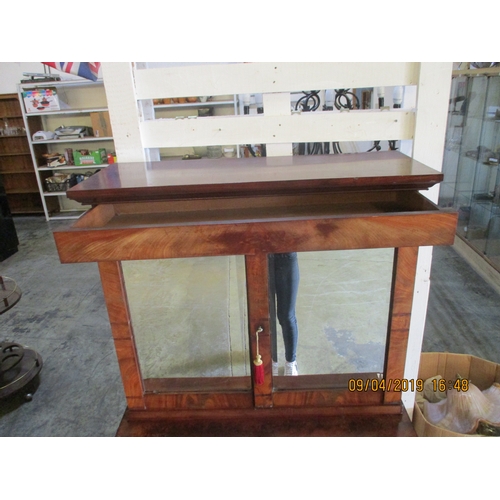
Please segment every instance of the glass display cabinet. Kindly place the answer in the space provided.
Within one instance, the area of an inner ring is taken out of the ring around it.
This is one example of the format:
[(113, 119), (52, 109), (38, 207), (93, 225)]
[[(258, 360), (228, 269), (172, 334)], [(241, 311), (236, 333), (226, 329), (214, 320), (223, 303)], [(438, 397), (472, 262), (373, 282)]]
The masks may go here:
[(472, 76), (462, 75), (453, 78), (450, 103), (443, 168), (444, 180), (441, 187), (439, 207), (454, 207), (459, 214), (457, 234), (488, 261), (496, 270), (500, 272), (500, 177), (499, 172), (500, 150), (500, 76)]
[[(398, 151), (344, 155), (207, 159), (114, 164), (68, 191), (68, 197), (94, 207), (70, 227), (53, 233), (62, 263), (98, 262), (127, 402), (126, 421), (160, 419), (244, 418), (253, 423), (263, 416), (301, 414), (308, 416), (356, 414), (368, 417), (402, 414), (401, 392), (415, 389), (415, 381), (403, 381), (419, 246), (453, 244), (457, 213), (439, 208), (418, 192), (441, 181), (442, 175)], [(272, 374), (272, 335), (268, 264), (269, 254), (298, 252), (301, 272), (303, 352), (311, 351), (314, 359), (295, 377)], [(335, 264), (334, 257), (349, 252), (369, 251), (352, 268)], [(356, 289), (346, 298), (344, 289), (356, 274), (372, 282), (365, 295)], [(321, 266), (319, 283), (308, 280), (308, 268)], [(324, 292), (335, 284), (334, 299), (324, 302)], [(352, 363), (342, 362), (348, 350), (356, 351)], [(262, 378), (257, 376), (254, 362), (260, 354)], [(381, 271), (383, 278), (373, 278), (376, 269)], [(371, 352), (369, 363), (362, 352)], [(358, 312), (362, 320), (353, 325)]]

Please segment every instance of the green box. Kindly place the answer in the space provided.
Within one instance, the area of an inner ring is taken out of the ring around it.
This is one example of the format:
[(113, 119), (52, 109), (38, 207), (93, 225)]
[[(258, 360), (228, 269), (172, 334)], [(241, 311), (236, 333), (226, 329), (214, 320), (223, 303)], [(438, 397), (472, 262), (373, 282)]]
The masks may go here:
[(106, 149), (102, 148), (94, 151), (85, 150), (75, 151), (73, 153), (74, 162), (75, 166), (100, 165), (107, 163), (107, 156)]

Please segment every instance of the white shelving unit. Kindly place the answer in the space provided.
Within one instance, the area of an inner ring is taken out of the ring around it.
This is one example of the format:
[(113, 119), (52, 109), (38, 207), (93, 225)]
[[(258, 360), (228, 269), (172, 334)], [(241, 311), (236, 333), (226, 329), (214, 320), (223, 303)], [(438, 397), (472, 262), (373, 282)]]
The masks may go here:
[[(89, 173), (108, 166), (108, 164), (76, 166), (70, 165), (51, 167), (44, 163), (43, 155), (59, 153), (63, 155), (66, 149), (77, 151), (81, 149), (94, 150), (105, 148), (107, 153), (115, 152), (113, 137), (102, 137), (88, 136), (81, 138), (58, 138), (47, 140), (33, 140), (33, 135), (41, 130), (54, 132), (58, 127), (82, 126), (91, 127), (91, 113), (104, 112), (108, 110), (104, 85), (102, 81), (93, 82), (82, 80), (63, 80), (58, 82), (18, 84), (18, 92), (20, 101), (31, 154), (46, 220), (61, 219), (76, 219), (89, 207), (79, 204), (68, 199), (65, 191), (57, 191), (51, 192), (46, 189), (45, 179), (57, 173)], [(28, 113), (24, 105), (23, 93), (29, 90), (55, 88), (60, 102), (60, 110), (34, 112)]]

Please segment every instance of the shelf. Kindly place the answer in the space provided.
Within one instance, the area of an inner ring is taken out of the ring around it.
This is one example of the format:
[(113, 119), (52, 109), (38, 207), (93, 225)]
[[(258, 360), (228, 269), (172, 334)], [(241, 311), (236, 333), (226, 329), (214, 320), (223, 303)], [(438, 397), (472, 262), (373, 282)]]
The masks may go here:
[(11, 175), (24, 174), (24, 175), (33, 173), (33, 171), (28, 171), (16, 170), (14, 171), (10, 170), (1, 171), (0, 169), (0, 175)]
[[(40, 155), (51, 154), (61, 154), (61, 149), (70, 148), (77, 149), (96, 149), (105, 147), (108, 153), (114, 150), (113, 137), (96, 137), (92, 136), (76, 137), (57, 136), (53, 139), (32, 141), (33, 134), (41, 130), (54, 130), (58, 122), (63, 122), (67, 125), (80, 125), (91, 126), (91, 114), (107, 112), (108, 108), (103, 80), (93, 82), (86, 80), (64, 80), (56, 82), (38, 82), (19, 84), (18, 89), (19, 100), (23, 103), (23, 92), (35, 89), (55, 88), (59, 97), (59, 110), (34, 110), (28, 113), (23, 106), (21, 109), (27, 135), (27, 139), (30, 149), (31, 163), (36, 167), (32, 170), (38, 179), (39, 193), (46, 220), (65, 218), (75, 218), (75, 212), (79, 217), (88, 207), (80, 207), (78, 203), (70, 202), (66, 196), (66, 191), (49, 192), (45, 190), (45, 179), (48, 175), (70, 171), (83, 173), (90, 170), (94, 171), (108, 166), (108, 164), (98, 165), (67, 165), (56, 167), (47, 166), (46, 161)], [(9, 163), (6, 168), (13, 169)], [(67, 210), (73, 212), (68, 215)]]
[(43, 202), (37, 186), (36, 172), (34, 171), (28, 133), (21, 131), (26, 127), (18, 93), (0, 95), (0, 119), (7, 122), (7, 126), (13, 127), (17, 133), (10, 135), (0, 135), (0, 143), (1, 147), (0, 158), (1, 163), (0, 174), (4, 177), (7, 202), (11, 214), (38, 213), (42, 210)]
[(6, 194), (10, 195), (13, 194), (31, 194), (40, 192), (37, 190), (39, 189), (13, 189), (11, 190), (6, 190)]
[(27, 113), (27, 117), (42, 116), (65, 115), (69, 115), (88, 114), (94, 112), (101, 112), (108, 111), (108, 107), (98, 107), (96, 108), (63, 109), (59, 110), (49, 111), (33, 113)]
[(31, 154), (28, 150), (28, 152), (23, 152), (5, 153), (0, 153), (0, 157), (18, 156), (28, 156)]
[[(453, 155), (446, 149), (443, 164), (443, 171), (446, 181), (454, 184), (454, 191), (450, 196), (449, 189), (445, 196), (440, 196), (440, 206), (450, 200), (459, 211), (457, 234), (480, 256), (500, 254), (499, 240), (500, 194), (500, 169), (498, 163), (489, 163), (489, 158), (498, 158), (500, 139), (500, 127), (495, 115), (500, 99), (500, 70), (495, 69), (467, 71), (453, 79), (450, 102), (453, 107), (456, 102), (465, 101), (467, 105), (460, 136)], [(447, 135), (453, 134), (454, 121), (450, 119), (454, 112), (450, 108)]]
[(109, 164), (103, 164), (101, 165), (91, 165), (77, 166), (73, 165), (69, 166), (51, 167), (40, 167), (36, 170), (41, 171), (49, 171), (54, 172), (63, 170), (84, 169), (97, 169), (104, 168), (109, 166)]
[(226, 101), (209, 101), (205, 102), (185, 103), (163, 104), (154, 105), (154, 110), (161, 109), (166, 109), (173, 110), (171, 109), (192, 108), (203, 108), (217, 106), (223, 106), (234, 105), (236, 101), (232, 100)]
[(94, 81), (81, 79), (77, 80), (65, 80), (45, 82), (31, 83), (21, 83), (20, 86), (23, 89), (37, 89), (35, 88), (43, 89), (51, 87), (80, 87), (99, 86), (103, 86), (103, 80), (101, 79)]
[(60, 212), (56, 214), (51, 215), (50, 219), (53, 220), (62, 220), (79, 219), (86, 212), (85, 210), (79, 211), (74, 210), (72, 211), (64, 212)]
[(46, 144), (69, 143), (79, 143), (103, 141), (111, 141), (114, 139), (111, 137), (98, 137), (90, 136), (92, 137), (87, 137), (75, 139), (76, 138), (70, 139), (63, 139), (41, 140), (34, 141), (31, 143), (35, 146), (39, 144)]

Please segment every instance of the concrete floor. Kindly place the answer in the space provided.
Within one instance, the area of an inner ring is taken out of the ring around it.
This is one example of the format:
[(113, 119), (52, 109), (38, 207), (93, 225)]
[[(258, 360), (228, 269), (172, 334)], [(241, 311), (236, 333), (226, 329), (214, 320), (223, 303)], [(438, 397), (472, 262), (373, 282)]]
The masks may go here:
[[(23, 292), (21, 302), (0, 317), (0, 337), (31, 347), (40, 353), (44, 363), (39, 386), (32, 401), (27, 403), (18, 398), (0, 401), (0, 436), (114, 436), (126, 406), (96, 264), (59, 264), (51, 230), (68, 224), (31, 217), (15, 218), (20, 243), (19, 252), (0, 263), (0, 275), (14, 278)], [(241, 375), (249, 372), (244, 331), (246, 316), (241, 257), (231, 257), (169, 263), (153, 261), (128, 263), (125, 267), (126, 282), (130, 289), (133, 320), (137, 337), (141, 366), (147, 376)], [(301, 374), (380, 370), (388, 296), (387, 275), (392, 263), (392, 253), (385, 251), (300, 254), (301, 281), (297, 310), (300, 333), (298, 357)], [(500, 298), (453, 249), (434, 248), (430, 301), (422, 351), (445, 351), (471, 354), (500, 363)], [(154, 323), (145, 307), (162, 308), (162, 323)], [(170, 334), (168, 347), (160, 334), (168, 328)], [(145, 274), (150, 279), (148, 288), (142, 285)], [(192, 305), (185, 307), (188, 294)], [(192, 315), (194, 306), (199, 314)]]

